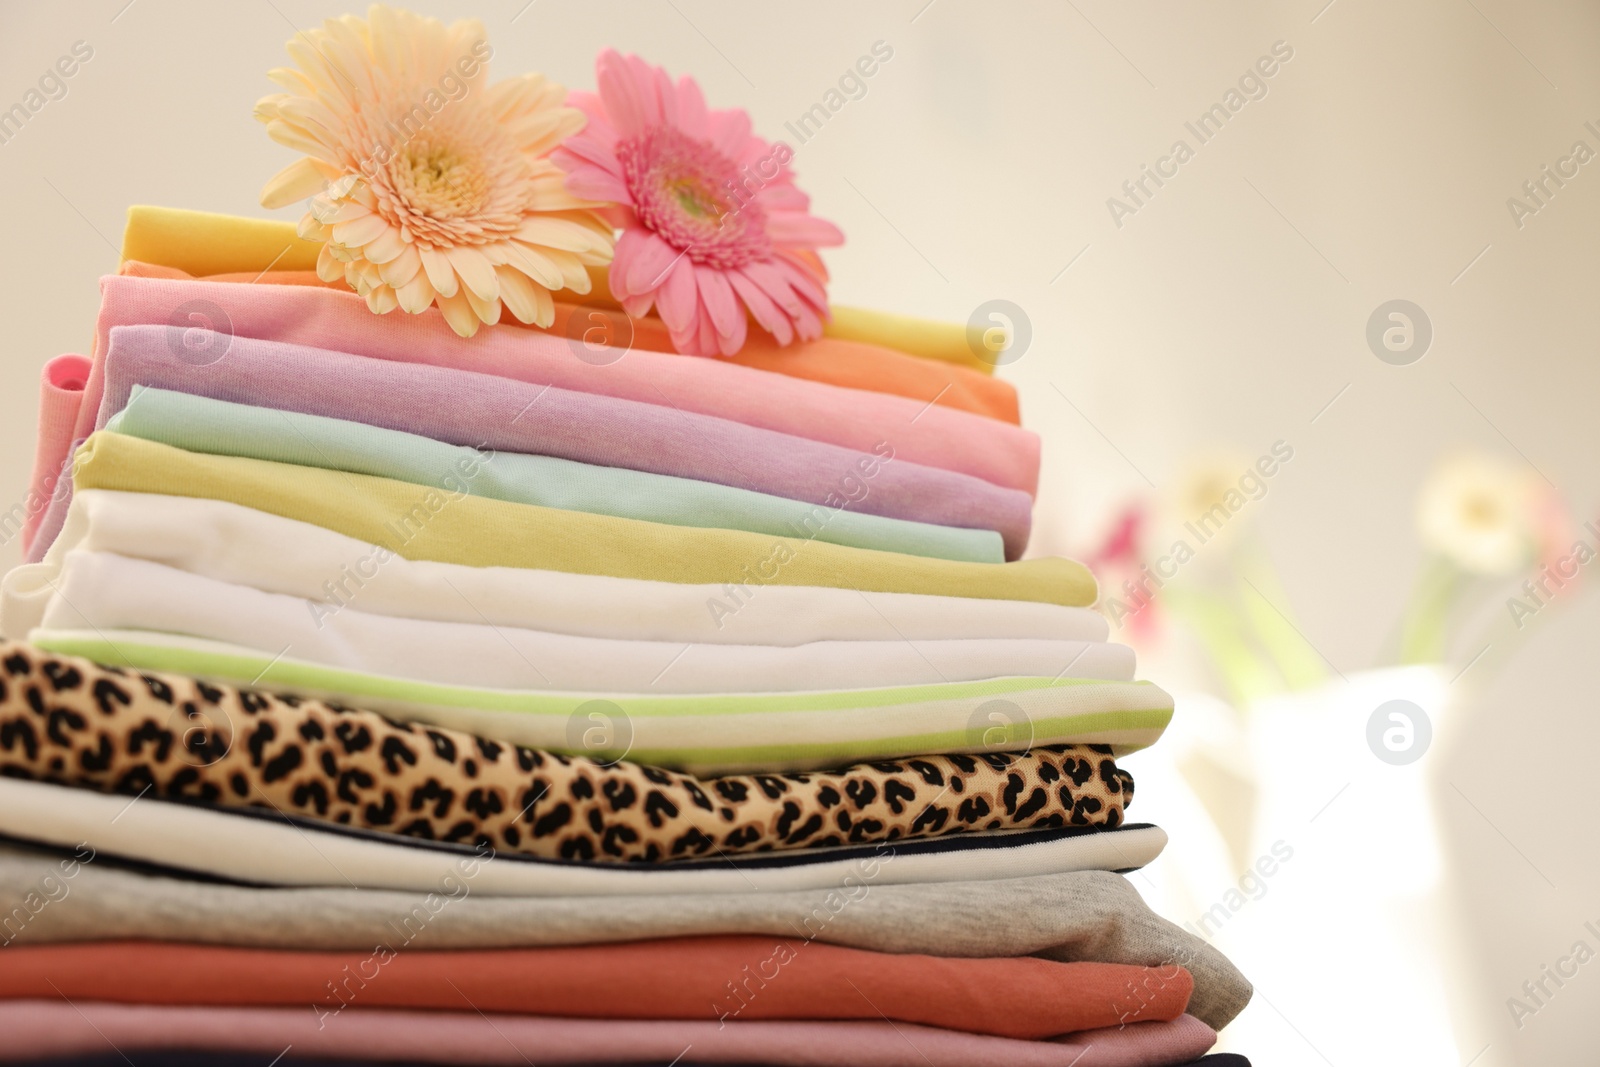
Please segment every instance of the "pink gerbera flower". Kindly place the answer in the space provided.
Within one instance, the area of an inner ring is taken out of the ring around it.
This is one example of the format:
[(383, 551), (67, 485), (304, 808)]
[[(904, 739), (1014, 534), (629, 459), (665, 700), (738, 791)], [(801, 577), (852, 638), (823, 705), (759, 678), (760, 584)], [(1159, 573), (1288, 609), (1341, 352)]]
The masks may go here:
[(815, 249), (844, 242), (838, 227), (809, 215), (809, 198), (795, 186), (788, 164), (793, 151), (753, 135), (748, 114), (740, 109), (708, 110), (699, 86), (685, 75), (674, 84), (663, 69), (606, 48), (597, 59), (597, 94), (571, 92), (567, 102), (588, 114), (588, 126), (565, 141), (554, 157), (567, 173), (567, 191), (585, 200), (614, 202), (611, 219), (621, 230), (609, 276), (610, 288), (630, 315), (641, 316), (656, 308), (678, 350), (701, 355), (734, 354), (745, 344), (748, 314), (781, 343), (819, 337), (827, 314), (826, 272)]

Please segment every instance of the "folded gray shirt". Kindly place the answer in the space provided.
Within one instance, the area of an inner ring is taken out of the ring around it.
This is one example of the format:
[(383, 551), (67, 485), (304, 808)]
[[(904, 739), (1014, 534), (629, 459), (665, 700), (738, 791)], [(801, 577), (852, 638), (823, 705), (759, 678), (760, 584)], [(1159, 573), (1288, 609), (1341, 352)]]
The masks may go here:
[(1152, 912), (1125, 877), (1098, 870), (989, 881), (894, 885), (859, 882), (829, 889), (696, 895), (515, 898), (473, 894), (469, 879), (447, 879), (432, 893), (343, 888), (265, 888), (206, 881), (128, 868), (85, 847), (74, 861), (65, 853), (0, 842), (0, 945), (119, 939), (140, 939), (299, 949), (454, 949), (577, 944), (716, 934), (763, 934), (820, 941), (879, 951), (961, 957), (1036, 956), (1053, 960), (1184, 966), (1195, 978), (1188, 1012), (1219, 1030), (1242, 1010), (1252, 994), (1251, 985), (1217, 949)]

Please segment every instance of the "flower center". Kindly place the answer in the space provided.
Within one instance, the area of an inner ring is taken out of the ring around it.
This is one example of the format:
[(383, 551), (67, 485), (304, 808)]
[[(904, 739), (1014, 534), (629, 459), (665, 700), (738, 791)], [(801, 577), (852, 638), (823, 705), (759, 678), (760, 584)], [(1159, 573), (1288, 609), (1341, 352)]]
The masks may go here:
[(487, 185), (484, 169), (476, 159), (465, 157), (449, 147), (425, 144), (410, 148), (396, 159), (390, 170), (390, 178), (396, 191), (413, 211), (436, 219), (455, 218), (474, 214), (481, 210), (486, 199)]
[(1497, 501), (1490, 497), (1480, 495), (1469, 498), (1465, 504), (1464, 510), (1467, 523), (1481, 528), (1494, 528), (1502, 522), (1502, 511)]
[(675, 127), (660, 126), (618, 144), (617, 154), (640, 221), (674, 248), (684, 252), (691, 260), (719, 269), (734, 269), (753, 261), (769, 258), (772, 250), (763, 209), (752, 199), (756, 188), (744, 189), (737, 165), (706, 142), (693, 139)]

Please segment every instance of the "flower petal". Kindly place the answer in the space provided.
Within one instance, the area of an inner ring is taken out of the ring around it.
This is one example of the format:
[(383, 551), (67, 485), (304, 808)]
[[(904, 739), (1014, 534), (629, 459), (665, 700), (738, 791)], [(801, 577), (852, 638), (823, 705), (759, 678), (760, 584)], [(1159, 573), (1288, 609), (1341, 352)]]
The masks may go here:
[(626, 293), (637, 294), (652, 292), (664, 284), (668, 271), (682, 254), (655, 234), (641, 229), (626, 231), (619, 240), (616, 254), (620, 257), (626, 244), (630, 261), (623, 267), (619, 267), (615, 258), (611, 274), (612, 278), (621, 277)]
[(681, 76), (676, 84), (677, 125), (687, 134), (697, 140), (707, 140), (710, 131), (708, 112), (703, 94), (696, 81), (687, 76)]
[(698, 314), (697, 288), (695, 282), (695, 265), (687, 259), (677, 259), (667, 273), (665, 280), (656, 291), (656, 301), (659, 314), (670, 331), (685, 331), (692, 327)]
[(446, 321), (458, 336), (473, 337), (482, 323), (469, 302), (466, 293), (462, 291), (453, 296), (447, 297), (440, 295), (437, 300), (441, 312)]
[(834, 224), (810, 215), (791, 212), (768, 213), (767, 220), (767, 231), (774, 244), (780, 246), (815, 247), (837, 246), (844, 243), (844, 235)]
[(645, 129), (645, 107), (640, 91), (624, 58), (612, 48), (605, 48), (597, 58), (597, 87), (608, 117), (613, 125), (623, 137), (635, 136)]
[(719, 336), (729, 336), (736, 332), (743, 336), (744, 316), (729, 282), (721, 270), (702, 268), (696, 271), (696, 278), (700, 299)]
[(543, 286), (550, 289), (559, 289), (564, 287), (564, 277), (559, 265), (552, 261), (549, 250), (535, 248), (513, 241), (506, 244), (505, 248), (507, 262)]
[(381, 235), (390, 230), (390, 223), (380, 215), (370, 214), (333, 227), (332, 239), (336, 242), (352, 248), (362, 246), (376, 239)]
[(394, 290), (387, 286), (380, 285), (372, 288), (366, 295), (366, 301), (370, 310), (378, 314), (387, 314), (398, 308), (398, 300)]
[[(483, 322), (490, 325), (498, 323), (503, 305), (498, 296), (488, 300), (478, 297), (469, 286), (463, 293), (475, 315)], [(498, 292), (498, 279), (495, 287)]]
[(390, 225), (376, 238), (363, 245), (363, 255), (372, 263), (381, 265), (399, 257), (410, 245), (402, 239), (400, 231)]
[(312, 159), (303, 157), (281, 170), (269, 180), (260, 195), (261, 206), (270, 209), (280, 208), (315, 196), (326, 187), (328, 181)]
[(400, 308), (410, 314), (420, 314), (432, 305), (436, 293), (425, 272), (418, 270), (410, 280), (394, 288)]
[(321, 281), (329, 283), (341, 280), (345, 274), (345, 264), (339, 261), (333, 254), (332, 246), (324, 244), (319, 252), (316, 268), (317, 276)]
[(444, 254), (468, 290), (484, 303), (498, 298), (498, 286), (493, 269), (486, 259), (474, 248), (458, 246), (446, 250)]
[[(419, 275), (426, 276), (422, 269), (421, 257), (414, 244), (402, 242), (402, 252), (389, 261), (379, 265), (379, 274), (385, 283), (397, 289), (409, 283)], [(370, 245), (367, 253), (370, 260)], [(432, 288), (430, 284), (429, 289), (431, 295)]]
[(606, 201), (632, 204), (631, 192), (621, 178), (605, 169), (589, 165), (580, 165), (565, 176), (564, 189), (573, 196), (586, 201)]
[(499, 278), (501, 297), (506, 307), (516, 319), (526, 324), (535, 324), (538, 317), (539, 304), (535, 292), (536, 285), (525, 275), (511, 267), (503, 266), (496, 268), (496, 273)]
[(447, 257), (437, 250), (419, 248), (419, 255), (422, 265), (428, 276), (430, 283), (441, 296), (452, 297), (457, 294), (459, 286), (458, 278)]
[(775, 338), (780, 345), (787, 345), (793, 340), (794, 334), (791, 320), (777, 304), (752, 280), (741, 271), (728, 272), (728, 280), (737, 293), (741, 296), (758, 324)]

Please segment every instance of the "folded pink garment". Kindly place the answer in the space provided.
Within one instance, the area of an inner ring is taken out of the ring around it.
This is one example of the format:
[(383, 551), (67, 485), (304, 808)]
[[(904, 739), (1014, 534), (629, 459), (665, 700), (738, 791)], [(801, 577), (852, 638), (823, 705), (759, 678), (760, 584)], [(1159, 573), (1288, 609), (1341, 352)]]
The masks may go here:
[(294, 345), (233, 336), (215, 362), (191, 361), (182, 345), (173, 348), (170, 328), (159, 326), (113, 327), (103, 365), (104, 392), (94, 428), (102, 428), (126, 403), (135, 383), (213, 398), (365, 423), (459, 445), (541, 455), (711, 482), (826, 506), (944, 526), (999, 530), (1009, 559), (1019, 558), (1027, 542), (1032, 503), (1027, 494), (962, 474), (909, 462), (897, 453), (865, 456), (846, 448), (657, 405), (520, 382), (463, 370), (390, 362)]
[(867, 452), (886, 440), (905, 461), (963, 473), (1032, 495), (1038, 486), (1039, 440), (1035, 434), (989, 418), (924, 401), (798, 379), (713, 360), (635, 350), (604, 366), (578, 357), (584, 346), (561, 337), (514, 329), (487, 329), (470, 340), (456, 336), (435, 308), (421, 314), (373, 315), (358, 295), (315, 286), (276, 286), (110, 276), (103, 278), (94, 371), (77, 428), (82, 437), (99, 406), (108, 330), (116, 325), (171, 324), (181, 329), (207, 328), (244, 337), (296, 343), (401, 362), (465, 368), (531, 383), (667, 406)]
[(418, 1012), (360, 1008), (360, 987), (346, 979), (350, 1005), (336, 1011), (307, 1007), (226, 1009), (26, 1000), (0, 1002), (0, 1062), (106, 1051), (107, 1044), (126, 1052), (158, 1049), (257, 1052), (270, 1059), (292, 1045), (296, 1055), (378, 1061), (524, 1066), (529, 1063), (607, 1064), (692, 1062), (855, 1067), (1167, 1067), (1192, 1061), (1214, 1045), (1216, 1032), (1190, 1016), (1079, 1033), (1048, 1041), (1024, 1041), (890, 1022), (722, 1022), (708, 1012), (706, 1021), (572, 1019), (480, 1014), (463, 1002), (461, 1012)]
[(31, 545), (45, 513), (45, 506), (52, 494), (69, 456), (73, 435), (91, 366), (90, 361), (81, 355), (67, 354), (51, 359), (42, 370), (37, 443), (25, 521), (22, 530), (22, 547), (26, 550)]

